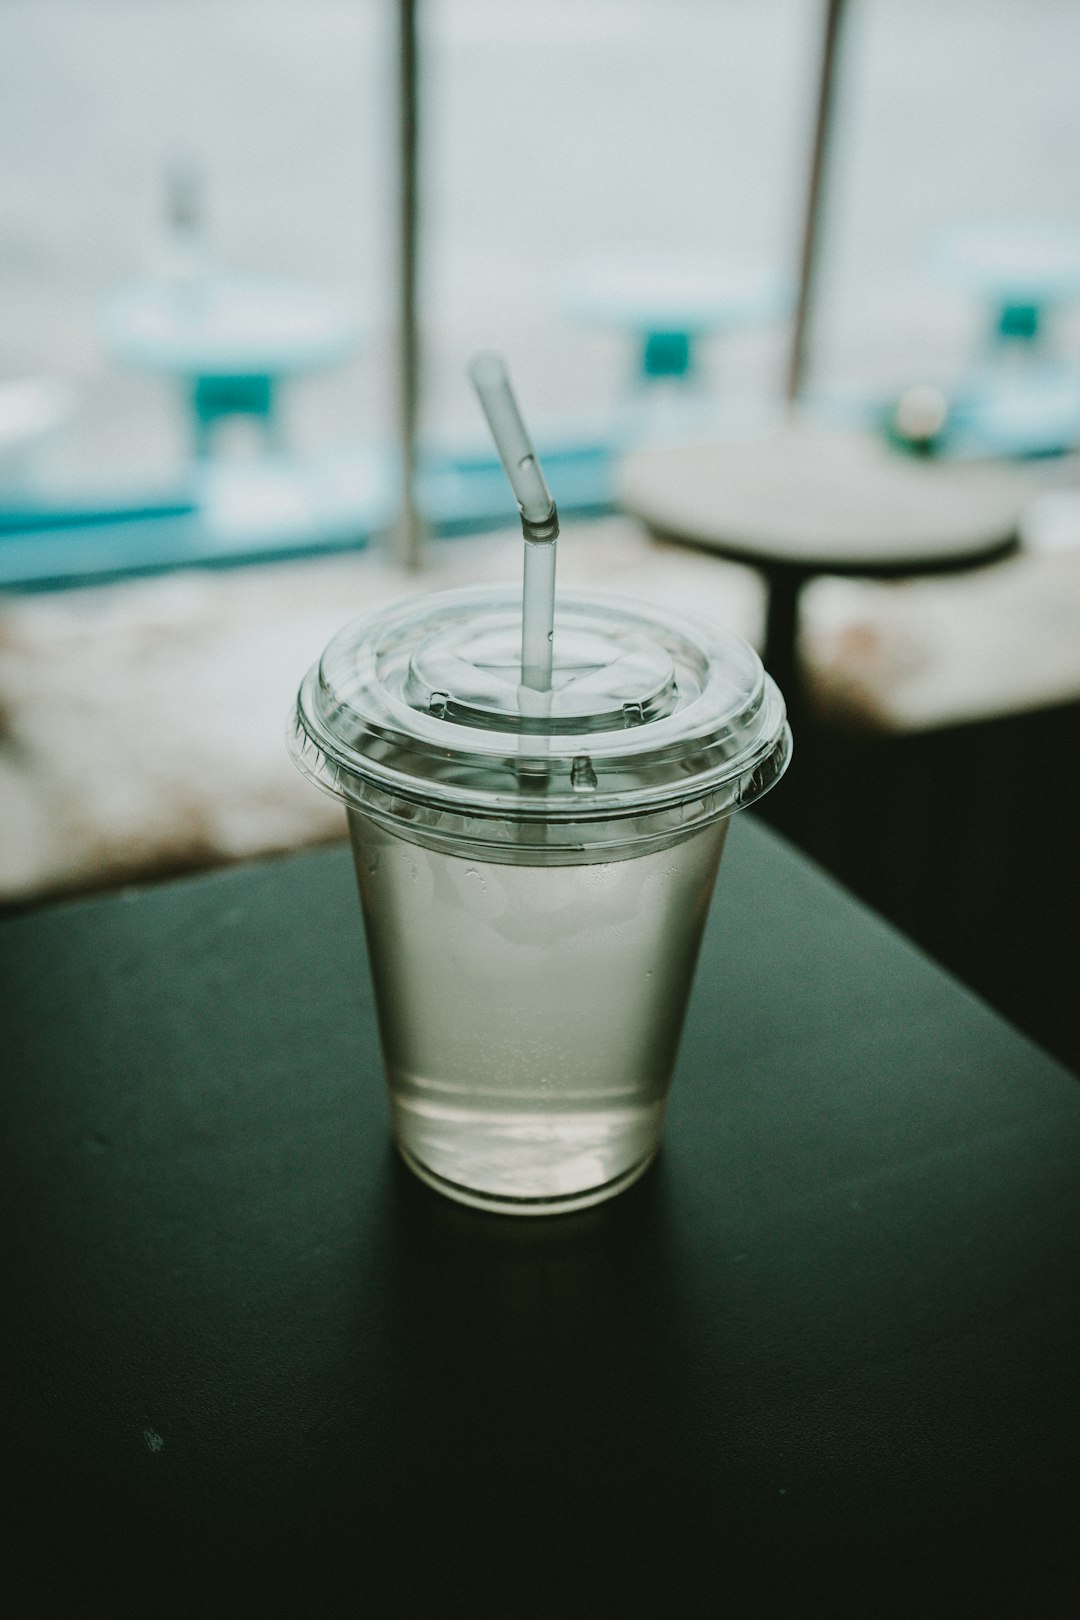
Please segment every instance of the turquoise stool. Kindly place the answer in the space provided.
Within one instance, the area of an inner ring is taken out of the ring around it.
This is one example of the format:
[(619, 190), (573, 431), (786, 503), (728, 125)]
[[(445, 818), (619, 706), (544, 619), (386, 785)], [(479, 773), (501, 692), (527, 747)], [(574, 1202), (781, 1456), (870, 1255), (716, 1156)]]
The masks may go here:
[(1080, 445), (1080, 367), (1054, 352), (1050, 328), (1054, 314), (1080, 296), (1080, 227), (1060, 224), (999, 224), (961, 227), (949, 231), (936, 243), (931, 262), (939, 274), (980, 302), (986, 313), (979, 355), (943, 405), (942, 419), (932, 451), (959, 457), (992, 456), (1033, 457), (1063, 454)]
[(175, 379), (186, 396), (197, 456), (210, 455), (215, 429), (226, 417), (245, 416), (257, 422), (269, 447), (282, 448), (278, 398), (282, 381), (337, 367), (347, 358), (359, 339), (355, 322), (336, 301), (305, 289), (262, 282), (209, 277), (134, 287), (121, 294), (108, 310), (107, 335), (113, 354), (128, 364)]
[(794, 300), (791, 279), (755, 263), (672, 255), (627, 254), (593, 260), (569, 280), (566, 300), (571, 314), (582, 322), (623, 332), (634, 346), (636, 377), (644, 385), (664, 380), (690, 383), (699, 370), (699, 345), (703, 339), (750, 324), (783, 318), (789, 314)]
[(989, 309), (988, 337), (990, 346), (1014, 342), (1034, 344), (1044, 337), (1047, 317), (1060, 306), (1080, 296), (1080, 227), (1060, 224), (1015, 224), (959, 226), (942, 235), (935, 248), (932, 262), (939, 273), (980, 300)]

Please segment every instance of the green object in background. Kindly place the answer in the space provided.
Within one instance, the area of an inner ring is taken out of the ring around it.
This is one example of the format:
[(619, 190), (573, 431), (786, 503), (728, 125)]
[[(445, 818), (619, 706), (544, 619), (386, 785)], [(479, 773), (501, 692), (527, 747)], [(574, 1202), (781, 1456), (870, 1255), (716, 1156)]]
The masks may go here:
[(648, 333), (644, 341), (642, 360), (642, 372), (649, 377), (685, 377), (693, 368), (693, 354), (691, 336), (688, 332), (653, 331)]

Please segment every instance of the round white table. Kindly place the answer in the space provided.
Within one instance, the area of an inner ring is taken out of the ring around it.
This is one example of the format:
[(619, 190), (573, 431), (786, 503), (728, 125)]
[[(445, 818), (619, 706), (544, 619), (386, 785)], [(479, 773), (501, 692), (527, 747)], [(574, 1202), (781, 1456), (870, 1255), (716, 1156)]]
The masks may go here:
[(979, 567), (1005, 554), (1015, 546), (1021, 514), (1036, 489), (1031, 473), (1010, 465), (935, 462), (902, 454), (872, 435), (820, 428), (794, 418), (768, 433), (701, 444), (644, 448), (626, 455), (615, 474), (618, 504), (662, 537), (707, 548), (758, 569), (768, 586), (763, 660), (793, 707), (798, 703), (797, 641), (799, 600), (804, 585), (816, 575), (898, 577)]

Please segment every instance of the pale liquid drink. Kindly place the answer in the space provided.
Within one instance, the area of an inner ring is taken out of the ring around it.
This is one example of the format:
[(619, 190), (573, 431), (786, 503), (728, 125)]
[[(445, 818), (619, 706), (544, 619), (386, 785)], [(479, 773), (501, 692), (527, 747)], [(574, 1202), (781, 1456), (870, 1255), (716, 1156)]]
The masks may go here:
[(292, 732), (292, 753), (301, 770), (348, 805), (395, 1141), (419, 1176), (460, 1202), (513, 1213), (540, 1214), (580, 1208), (618, 1192), (643, 1172), (657, 1151), (689, 991), (729, 817), (769, 789), (786, 768), (791, 746), (781, 698), (752, 649), (739, 639), (613, 598), (573, 593), (558, 598), (550, 691), (521, 690), (519, 598), (507, 590), (469, 590), (409, 602), (341, 631), (301, 687)]
[(430, 850), (390, 834), (354, 812), (350, 821), (379, 1015), (394, 1135), (415, 1171), (464, 1201), (522, 1201), (571, 1208), (584, 1188), (586, 1202), (628, 1184), (646, 1169), (656, 1150), (689, 989), (728, 822), (717, 821), (670, 848), (608, 863), (552, 867), (500, 864)]

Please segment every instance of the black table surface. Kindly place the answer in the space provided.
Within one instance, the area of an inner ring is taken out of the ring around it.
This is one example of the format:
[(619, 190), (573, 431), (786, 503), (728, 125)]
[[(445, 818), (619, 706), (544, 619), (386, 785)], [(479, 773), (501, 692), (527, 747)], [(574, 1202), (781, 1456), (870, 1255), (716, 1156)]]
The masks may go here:
[(337, 848), (30, 914), (0, 928), (4, 1017), (2, 1372), (6, 1439), (0, 1594), (10, 1615), (595, 1616), (638, 1614), (1066, 1617), (1080, 1613), (1080, 1085), (749, 816), (733, 829), (703, 947), (660, 1161), (632, 1191), (593, 1211), (541, 1221), (495, 1217), (452, 1205), (411, 1178), (388, 1145), (373, 1006), (348, 853)]

